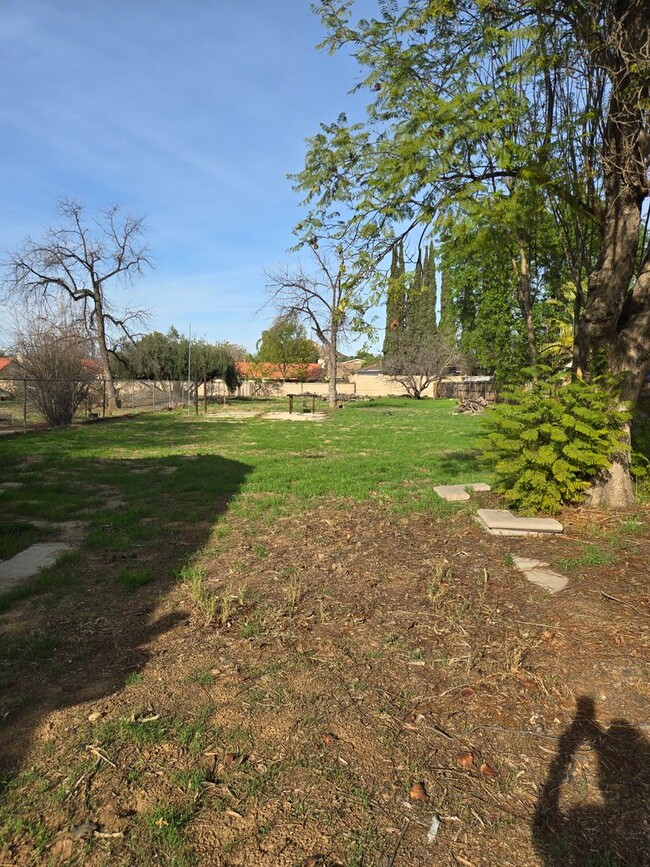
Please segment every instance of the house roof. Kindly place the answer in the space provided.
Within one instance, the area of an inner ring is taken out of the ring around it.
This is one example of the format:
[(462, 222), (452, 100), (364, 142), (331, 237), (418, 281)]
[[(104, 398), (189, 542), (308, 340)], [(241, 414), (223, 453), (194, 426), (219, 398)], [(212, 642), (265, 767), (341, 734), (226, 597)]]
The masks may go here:
[(322, 376), (322, 367), (316, 363), (283, 365), (271, 363), (251, 362), (236, 362), (236, 370), (243, 378), (254, 379), (274, 380), (278, 381), (289, 380), (319, 381)]
[(8, 357), (0, 357), (0, 372), (6, 367), (17, 360), (16, 358), (7, 356)]

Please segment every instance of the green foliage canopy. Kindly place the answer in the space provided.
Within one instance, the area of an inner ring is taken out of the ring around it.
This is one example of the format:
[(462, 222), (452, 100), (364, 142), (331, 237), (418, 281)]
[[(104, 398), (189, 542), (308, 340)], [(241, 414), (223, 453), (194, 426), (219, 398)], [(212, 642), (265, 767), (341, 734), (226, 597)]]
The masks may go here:
[[(124, 345), (119, 353), (116, 374), (141, 379), (164, 379), (176, 381), (183, 381), (196, 375), (201, 379), (223, 379), (231, 392), (238, 386), (239, 380), (234, 360), (227, 346), (209, 343), (204, 340), (193, 340), (190, 348), (188, 338), (180, 334), (172, 325), (167, 333), (152, 332)], [(190, 363), (192, 371), (187, 371)]]
[[(499, 208), (511, 223), (503, 244), (514, 243), (529, 258), (531, 244), (525, 195), (532, 190), (557, 223), (557, 237), (575, 288), (576, 356), (573, 364), (588, 374), (602, 349), (613, 372), (631, 372), (625, 392), (634, 400), (650, 362), (637, 351), (650, 334), (650, 249), (640, 230), (641, 211), (649, 195), (647, 114), (650, 107), (650, 63), (647, 52), (649, 14), (646, 0), (542, 0), (528, 5), (512, 0), (378, 0), (376, 17), (355, 19), (355, 0), (324, 0), (315, 7), (327, 32), (323, 45), (331, 51), (350, 51), (361, 67), (357, 90), (368, 93), (367, 118), (352, 124), (343, 113), (309, 140), (304, 169), (294, 179), (310, 210), (297, 229), (301, 243), (354, 230), (378, 259), (413, 229), (419, 234), (444, 231), (445, 225), (485, 207), (484, 216)], [(523, 262), (517, 283), (531, 366), (535, 364), (535, 332), (539, 330), (528, 262)], [(538, 255), (537, 271), (550, 279), (547, 263)], [(583, 278), (589, 274), (587, 291), (583, 293)]]
[(305, 327), (293, 316), (277, 316), (270, 327), (263, 331), (260, 339), (257, 344), (257, 354), (255, 360), (264, 363), (274, 363), (284, 367), (290, 364), (307, 364), (316, 362), (318, 358), (318, 353), (314, 343), (308, 338)]

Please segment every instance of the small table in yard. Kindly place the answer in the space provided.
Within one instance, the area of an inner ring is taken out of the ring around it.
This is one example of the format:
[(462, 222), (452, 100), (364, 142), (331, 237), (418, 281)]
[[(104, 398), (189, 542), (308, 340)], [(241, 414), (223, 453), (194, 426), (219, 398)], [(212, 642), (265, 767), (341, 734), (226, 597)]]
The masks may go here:
[(306, 410), (306, 403), (310, 398), (312, 405), (311, 412), (314, 413), (315, 411), (315, 406), (316, 394), (288, 394), (289, 402), (289, 413), (292, 414), (293, 412), (293, 402), (294, 398), (298, 398), (302, 399), (302, 409), (304, 413)]

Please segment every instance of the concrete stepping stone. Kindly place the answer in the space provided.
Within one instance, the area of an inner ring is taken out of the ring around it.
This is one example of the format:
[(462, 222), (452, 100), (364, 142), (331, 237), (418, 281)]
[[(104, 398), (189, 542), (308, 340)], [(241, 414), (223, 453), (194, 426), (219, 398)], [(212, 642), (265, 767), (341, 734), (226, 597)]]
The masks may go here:
[(492, 535), (506, 535), (519, 536), (535, 534), (540, 535), (563, 533), (563, 525), (552, 518), (535, 518), (515, 516), (509, 510), (493, 509), (478, 509), (477, 516), (479, 523), (487, 529)]
[(450, 502), (461, 501), (465, 501), (471, 499), (468, 490), (475, 492), (487, 492), (491, 490), (489, 485), (485, 483), (469, 483), (471, 484), (448, 485), (442, 485), (434, 487), (434, 491), (443, 499)]
[(72, 550), (72, 546), (65, 543), (36, 543), (8, 560), (0, 563), (0, 591), (6, 590), (18, 583), (34, 576), (41, 570), (54, 564), (60, 555), (67, 551)]
[(469, 500), (470, 496), (465, 490), (464, 486), (458, 485), (442, 485), (434, 487), (434, 492), (440, 496), (443, 499), (449, 502), (464, 501)]
[(541, 587), (551, 593), (557, 593), (564, 589), (569, 583), (568, 579), (564, 576), (558, 573), (548, 570), (549, 563), (542, 561), (520, 557), (513, 557), (513, 564), (523, 573), (527, 580)]

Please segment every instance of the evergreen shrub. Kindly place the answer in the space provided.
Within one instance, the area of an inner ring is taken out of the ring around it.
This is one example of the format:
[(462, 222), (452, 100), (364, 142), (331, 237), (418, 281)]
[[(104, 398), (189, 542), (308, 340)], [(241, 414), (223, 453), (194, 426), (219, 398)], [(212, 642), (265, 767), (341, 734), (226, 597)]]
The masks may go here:
[(522, 514), (541, 512), (556, 514), (565, 505), (579, 502), (597, 474), (610, 466), (612, 455), (625, 447), (623, 423), (630, 420), (629, 413), (621, 411), (615, 389), (578, 380), (566, 383), (560, 375), (537, 382), (528, 388), (509, 391), (503, 396), (506, 402), (498, 404), (487, 412), (483, 422), (484, 438), (481, 444), (484, 459), (491, 465), (497, 477), (496, 490), (503, 493), (508, 504)]

